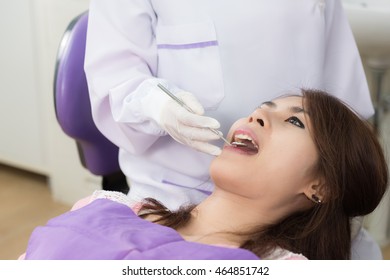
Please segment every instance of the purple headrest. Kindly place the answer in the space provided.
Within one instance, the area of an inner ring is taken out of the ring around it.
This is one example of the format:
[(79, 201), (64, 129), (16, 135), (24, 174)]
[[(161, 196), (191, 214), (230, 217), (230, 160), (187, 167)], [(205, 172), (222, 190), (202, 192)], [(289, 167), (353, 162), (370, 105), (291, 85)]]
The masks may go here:
[(118, 162), (118, 148), (100, 133), (93, 121), (87, 83), (83, 65), (84, 63), (87, 27), (88, 23), (88, 12), (85, 12), (73, 20), (69, 25), (62, 39), (57, 58), (55, 78), (54, 79), (54, 92), (55, 106), (57, 119), (63, 131), (69, 136), (75, 139), (77, 142), (82, 163), (91, 172), (96, 175), (106, 175), (114, 172), (120, 170)]

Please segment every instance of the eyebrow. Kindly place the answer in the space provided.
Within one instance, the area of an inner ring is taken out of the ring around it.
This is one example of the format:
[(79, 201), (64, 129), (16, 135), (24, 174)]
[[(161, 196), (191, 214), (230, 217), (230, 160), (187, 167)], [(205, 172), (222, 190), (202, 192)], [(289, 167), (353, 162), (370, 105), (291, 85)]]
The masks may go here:
[[(289, 107), (289, 110), (293, 113), (303, 113), (309, 115), (311, 115), (308, 112), (301, 107), (296, 106), (293, 106)], [(272, 101), (267, 101), (265, 102), (264, 102), (260, 105), (265, 105), (272, 108), (276, 108), (277, 106), (277, 104)]]
[(276, 103), (275, 103), (271, 101), (267, 101), (265, 102), (264, 102), (260, 105), (266, 105), (273, 108), (277, 107)]

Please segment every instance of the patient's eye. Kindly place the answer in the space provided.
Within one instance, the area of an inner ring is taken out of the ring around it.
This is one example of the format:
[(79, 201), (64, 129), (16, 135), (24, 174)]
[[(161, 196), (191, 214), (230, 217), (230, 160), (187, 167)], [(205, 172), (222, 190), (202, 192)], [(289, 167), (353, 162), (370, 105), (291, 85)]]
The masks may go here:
[(305, 127), (301, 120), (297, 117), (293, 116), (285, 120), (285, 122), (288, 122), (300, 128), (304, 129)]

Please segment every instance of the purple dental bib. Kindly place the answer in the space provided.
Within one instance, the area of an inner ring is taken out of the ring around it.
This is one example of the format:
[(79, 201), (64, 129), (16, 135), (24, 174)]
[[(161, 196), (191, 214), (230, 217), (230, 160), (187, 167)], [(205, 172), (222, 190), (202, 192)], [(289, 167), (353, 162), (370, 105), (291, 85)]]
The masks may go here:
[(130, 208), (122, 204), (105, 199), (97, 199), (90, 204), (80, 209), (66, 213), (50, 220), (46, 225), (35, 229), (30, 238), (26, 253), (26, 259), (53, 260), (140, 260), (144, 259), (155, 260), (199, 260), (203, 259), (218, 260), (254, 260), (259, 258), (251, 252), (243, 249), (209, 245), (185, 241), (175, 230), (161, 225), (155, 224), (138, 217)]

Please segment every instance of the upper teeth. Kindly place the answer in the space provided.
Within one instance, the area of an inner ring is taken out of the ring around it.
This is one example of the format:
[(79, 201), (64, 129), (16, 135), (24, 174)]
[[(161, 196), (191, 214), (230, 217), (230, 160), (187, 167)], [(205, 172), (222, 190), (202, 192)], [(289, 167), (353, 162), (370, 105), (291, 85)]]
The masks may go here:
[(254, 146), (258, 149), (258, 146), (251, 137), (245, 134), (236, 134), (235, 137), (236, 142), (238, 140), (246, 140), (251, 141)]

